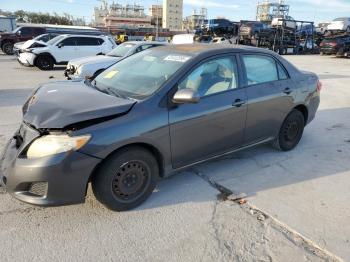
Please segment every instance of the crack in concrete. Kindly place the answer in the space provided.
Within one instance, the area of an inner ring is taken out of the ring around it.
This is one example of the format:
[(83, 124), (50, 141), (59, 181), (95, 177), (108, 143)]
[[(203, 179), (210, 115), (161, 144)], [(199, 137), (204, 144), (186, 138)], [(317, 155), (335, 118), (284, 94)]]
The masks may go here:
[[(236, 194), (231, 190), (221, 185), (210, 178), (204, 175), (196, 169), (192, 169), (193, 173), (207, 182), (211, 186), (220, 192), (218, 196), (218, 201), (216, 200), (210, 224), (214, 230), (216, 240), (218, 244), (219, 249), (222, 250), (222, 246), (218, 230), (215, 224), (215, 216), (217, 212), (217, 206), (220, 202), (219, 201), (229, 201), (233, 202), (237, 204), (246, 212), (250, 215), (255, 216), (259, 222), (272, 227), (276, 230), (282, 234), (296, 246), (305, 250), (308, 254), (312, 254), (321, 259), (326, 261), (337, 262), (342, 262), (343, 260), (334, 254), (323, 248), (322, 248), (313, 241), (307, 238), (301, 234), (262, 210), (251, 204), (249, 204), (245, 201), (241, 202), (242, 198), (238, 198), (234, 196), (245, 195), (244, 193)], [(278, 164), (282, 169), (287, 169), (279, 163)], [(307, 257), (307, 253), (305, 256)]]

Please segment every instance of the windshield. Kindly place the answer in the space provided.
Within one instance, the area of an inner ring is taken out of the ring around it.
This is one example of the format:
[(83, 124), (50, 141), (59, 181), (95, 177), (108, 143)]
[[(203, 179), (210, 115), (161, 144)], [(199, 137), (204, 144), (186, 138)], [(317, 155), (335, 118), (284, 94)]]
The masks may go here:
[(112, 50), (112, 51), (107, 54), (109, 56), (120, 57), (124, 57), (135, 45), (136, 44), (127, 43), (123, 43)]
[(20, 27), (19, 27), (15, 29), (11, 32), (15, 34), (16, 33), (22, 28)]
[(187, 61), (192, 58), (191, 56), (167, 51), (152, 49), (154, 50), (147, 50), (135, 55), (129, 57), (117, 63), (106, 70), (98, 76), (96, 78), (93, 82), (97, 88), (104, 92), (124, 97), (124, 96), (136, 99), (143, 99), (151, 95), (155, 92)]
[(57, 36), (48, 41), (47, 44), (52, 45), (56, 43), (66, 37), (64, 35), (60, 35), (58, 36)]
[(334, 21), (344, 21), (342, 22), (346, 21), (346, 18), (338, 18), (333, 20)]

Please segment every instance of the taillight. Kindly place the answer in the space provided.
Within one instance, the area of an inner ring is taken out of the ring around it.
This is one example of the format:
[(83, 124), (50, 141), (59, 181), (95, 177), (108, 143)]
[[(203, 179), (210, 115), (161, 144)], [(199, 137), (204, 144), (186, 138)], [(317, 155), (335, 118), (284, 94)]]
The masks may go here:
[(317, 84), (317, 91), (320, 92), (322, 88), (322, 81), (321, 83), (318, 79)]

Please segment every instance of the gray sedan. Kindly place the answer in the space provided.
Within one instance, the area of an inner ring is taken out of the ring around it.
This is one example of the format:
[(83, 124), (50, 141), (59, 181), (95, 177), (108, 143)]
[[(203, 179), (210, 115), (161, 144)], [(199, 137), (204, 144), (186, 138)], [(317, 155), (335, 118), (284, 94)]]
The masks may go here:
[(119, 45), (110, 52), (105, 55), (92, 56), (86, 57), (70, 60), (68, 64), (64, 73), (67, 79), (76, 79), (88, 77), (95, 77), (103, 71), (110, 66), (127, 57), (148, 49), (159, 46), (166, 45), (166, 42), (146, 41), (130, 41)]
[(0, 181), (14, 197), (25, 202), (41, 206), (64, 205), (84, 202), (88, 183), (91, 182), (95, 197), (110, 209), (120, 211), (131, 209), (141, 204), (155, 189), (157, 180), (196, 164), (257, 145), (270, 142), (278, 149), (284, 151), (292, 150), (300, 141), (305, 126), (313, 120), (319, 105), (321, 85), (316, 74), (300, 71), (280, 56), (270, 51), (248, 47), (198, 44), (190, 45), (167, 46), (148, 50), (127, 58), (105, 70), (91, 82), (64, 81), (43, 85), (35, 91), (23, 107), (23, 123), (7, 146), (2, 163)]

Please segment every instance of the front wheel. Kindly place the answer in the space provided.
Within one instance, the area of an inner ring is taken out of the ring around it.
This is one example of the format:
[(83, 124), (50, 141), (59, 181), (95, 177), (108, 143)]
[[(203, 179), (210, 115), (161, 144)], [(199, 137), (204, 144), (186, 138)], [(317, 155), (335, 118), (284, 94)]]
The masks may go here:
[(156, 185), (159, 174), (158, 164), (154, 156), (146, 149), (139, 147), (129, 147), (117, 152), (109, 157), (102, 165), (92, 179), (92, 188), (96, 199), (110, 209), (116, 211), (124, 211), (132, 209), (142, 204), (152, 193)]
[(283, 123), (279, 132), (278, 138), (274, 141), (274, 147), (280, 150), (285, 151), (289, 151), (295, 148), (298, 144), (303, 134), (305, 123), (304, 115), (298, 110), (294, 109), (286, 118)]
[(13, 49), (14, 45), (13, 43), (8, 42), (4, 44), (3, 43), (2, 49), (5, 54), (9, 55), (13, 55), (14, 53)]
[(47, 55), (39, 55), (41, 56), (37, 57), (35, 63), (38, 68), (42, 70), (52, 70), (54, 66), (54, 62), (53, 58)]

